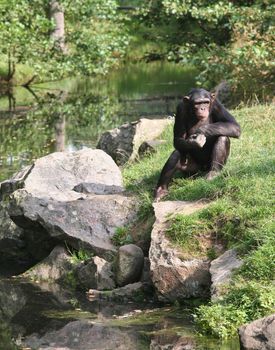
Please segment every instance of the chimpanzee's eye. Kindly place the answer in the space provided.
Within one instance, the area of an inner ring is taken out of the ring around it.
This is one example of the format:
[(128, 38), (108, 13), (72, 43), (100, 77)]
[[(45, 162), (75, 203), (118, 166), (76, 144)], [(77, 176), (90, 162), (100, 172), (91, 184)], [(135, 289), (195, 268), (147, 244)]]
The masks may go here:
[(208, 100), (204, 100), (206, 101), (198, 101), (194, 103), (196, 105), (194, 106), (199, 105), (209, 105), (210, 103), (210, 101)]

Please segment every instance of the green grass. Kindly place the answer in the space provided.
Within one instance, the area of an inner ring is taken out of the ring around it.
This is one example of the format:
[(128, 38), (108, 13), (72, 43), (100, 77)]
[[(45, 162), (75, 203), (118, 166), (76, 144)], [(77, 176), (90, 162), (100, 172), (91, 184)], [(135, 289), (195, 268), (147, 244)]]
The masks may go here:
[(121, 246), (127, 244), (133, 243), (133, 240), (129, 232), (129, 228), (127, 227), (118, 227), (115, 232), (111, 239), (112, 243), (117, 246)]
[[(242, 128), (242, 137), (238, 140), (232, 140), (230, 158), (221, 175), (212, 181), (208, 182), (202, 177), (187, 179), (178, 177), (171, 183), (168, 200), (192, 200), (205, 199), (211, 202), (208, 207), (190, 216), (177, 215), (172, 219), (167, 233), (175, 244), (180, 247), (184, 252), (188, 251), (195, 255), (202, 253), (196, 238), (200, 235), (216, 237), (222, 241), (226, 249), (235, 247), (244, 261), (244, 265), (237, 272), (231, 285), (222, 301), (200, 307), (198, 311), (201, 329), (220, 337), (228, 337), (236, 333), (236, 328), (241, 324), (262, 316), (273, 311), (275, 304), (275, 260), (274, 189), (275, 179), (274, 132), (274, 104), (239, 108), (233, 111)], [(124, 177), (127, 188), (137, 193), (143, 198), (148, 198), (152, 201), (152, 193), (161, 169), (165, 161), (172, 150), (172, 127), (163, 136), (168, 142), (160, 146), (157, 153), (143, 159), (136, 163), (127, 165), (124, 170)], [(145, 205), (141, 198), (143, 209), (143, 217), (150, 212), (150, 200)], [(252, 308), (251, 304), (258, 298), (262, 307)], [(206, 255), (213, 258), (217, 253), (211, 249)], [(234, 295), (242, 296), (240, 304)], [(250, 291), (260, 292), (258, 297)]]

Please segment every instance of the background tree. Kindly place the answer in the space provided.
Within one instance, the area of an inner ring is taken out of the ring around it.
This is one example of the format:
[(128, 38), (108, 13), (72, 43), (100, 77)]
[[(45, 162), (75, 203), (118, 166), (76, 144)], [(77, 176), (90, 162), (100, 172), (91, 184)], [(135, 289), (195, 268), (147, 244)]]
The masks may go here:
[[(0, 55), (7, 64), (5, 79), (9, 81), (13, 78), (18, 64), (23, 64), (32, 67), (33, 73), (41, 76), (45, 80), (60, 78), (66, 75), (79, 73), (89, 75), (97, 73), (106, 74), (111, 67), (115, 66), (125, 53), (125, 49), (128, 44), (127, 36), (121, 16), (117, 14), (117, 3), (113, 0), (102, 1), (98, 0), (71, 1), (67, 0), (53, 1), (46, 2), (42, 0), (13, 0), (9, 1), (3, 0), (0, 4)], [(65, 42), (65, 27), (67, 32)]]
[[(220, 81), (226, 79), (237, 89), (244, 92), (256, 92), (258, 95), (260, 90), (271, 91), (274, 87), (275, 66), (273, 57), (275, 40), (274, 19), (275, 4), (269, 0), (238, 0), (232, 1), (214, 0), (210, 2), (203, 0), (194, 2), (189, 0), (152, 0), (147, 3), (144, 3), (137, 16), (140, 22), (147, 25), (149, 38), (161, 42), (165, 41), (167, 45), (164, 55), (167, 59), (184, 64), (192, 63), (198, 68), (199, 74), (197, 78), (198, 84), (211, 88)], [(158, 28), (164, 28), (163, 32)]]

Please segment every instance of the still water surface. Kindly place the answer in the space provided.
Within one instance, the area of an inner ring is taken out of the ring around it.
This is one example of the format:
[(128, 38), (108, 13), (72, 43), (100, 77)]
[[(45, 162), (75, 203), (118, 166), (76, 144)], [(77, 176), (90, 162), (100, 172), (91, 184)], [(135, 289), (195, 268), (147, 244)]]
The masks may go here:
[(0, 97), (0, 180), (5, 179), (21, 167), (31, 162), (31, 160), (54, 151), (73, 150), (85, 147), (95, 147), (100, 134), (110, 128), (118, 126), (126, 122), (136, 120), (142, 116), (150, 118), (166, 116), (175, 112), (175, 108), (181, 96), (194, 86), (193, 70), (170, 63), (145, 64), (131, 65), (113, 73), (107, 78), (90, 79), (85, 77), (69, 79), (57, 82), (32, 86), (30, 90), (16, 87), (11, 95)]
[[(162, 117), (173, 114), (179, 99), (194, 85), (193, 70), (170, 63), (151, 63), (125, 67), (104, 79), (73, 78), (62, 81), (34, 86), (30, 91), (18, 87), (8, 95), (0, 97), (0, 180), (4, 180), (32, 160), (55, 151), (74, 150), (86, 147), (95, 147), (100, 134), (106, 130), (145, 116), (149, 118)], [(126, 303), (122, 304), (103, 301), (88, 301), (84, 295), (61, 290), (58, 286), (43, 284), (38, 285), (9, 277), (5, 268), (5, 277), (0, 278), (0, 350), (17, 349), (12, 339), (16, 342), (20, 349), (24, 346), (29, 349), (91, 350), (116, 349), (126, 350), (142, 349), (161, 350), (167, 349), (182, 350), (187, 349), (210, 350), (239, 350), (237, 339), (222, 343), (217, 340), (198, 336), (191, 321), (192, 309), (159, 305), (152, 303)]]

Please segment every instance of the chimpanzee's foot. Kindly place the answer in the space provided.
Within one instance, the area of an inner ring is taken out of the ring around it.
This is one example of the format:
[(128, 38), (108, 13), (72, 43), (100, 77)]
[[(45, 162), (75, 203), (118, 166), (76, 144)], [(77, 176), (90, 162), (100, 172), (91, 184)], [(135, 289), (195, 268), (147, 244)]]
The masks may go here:
[(216, 170), (212, 170), (207, 173), (205, 178), (208, 180), (212, 180), (217, 177), (220, 173), (220, 171)]
[(155, 189), (154, 196), (154, 201), (157, 202), (162, 198), (166, 196), (168, 193), (168, 189), (166, 188), (164, 188), (160, 186), (159, 187)]

